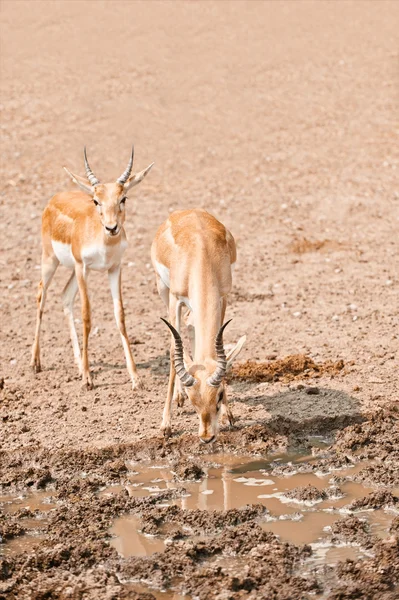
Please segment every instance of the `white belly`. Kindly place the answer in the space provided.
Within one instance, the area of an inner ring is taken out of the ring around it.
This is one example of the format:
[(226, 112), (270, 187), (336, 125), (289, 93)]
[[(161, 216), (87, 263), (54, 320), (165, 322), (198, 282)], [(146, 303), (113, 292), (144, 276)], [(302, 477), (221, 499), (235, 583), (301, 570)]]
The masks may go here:
[(162, 264), (156, 261), (155, 262), (156, 269), (162, 281), (166, 287), (170, 289), (170, 274), (169, 269)]
[(55, 254), (60, 263), (64, 266), (70, 268), (74, 268), (75, 262), (72, 253), (70, 244), (66, 244), (61, 242), (52, 240), (52, 246)]
[[(160, 277), (163, 284), (170, 290), (170, 273), (168, 268), (159, 262), (155, 261), (156, 269)], [(177, 299), (179, 302), (185, 304), (188, 309), (192, 311), (192, 306), (188, 297), (178, 296)]]
[(97, 245), (89, 246), (82, 249), (82, 260), (85, 266), (93, 270), (103, 271), (111, 269), (120, 263), (123, 253), (127, 246), (127, 241), (123, 239), (120, 243), (113, 246)]

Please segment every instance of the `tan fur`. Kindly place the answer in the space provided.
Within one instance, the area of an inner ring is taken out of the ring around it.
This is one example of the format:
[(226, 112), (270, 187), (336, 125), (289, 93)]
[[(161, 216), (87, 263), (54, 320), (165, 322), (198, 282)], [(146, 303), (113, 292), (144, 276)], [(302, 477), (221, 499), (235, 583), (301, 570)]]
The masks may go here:
[[(32, 350), (32, 365), (36, 373), (41, 370), (39, 337), (43, 311), (48, 287), (61, 260), (74, 270), (63, 292), (64, 311), (69, 323), (74, 355), (85, 385), (90, 389), (92, 385), (88, 359), (88, 339), (91, 327), (91, 313), (87, 285), (87, 276), (90, 269), (107, 271), (114, 305), (115, 318), (120, 332), (128, 369), (134, 388), (140, 385), (140, 381), (132, 354), (126, 330), (121, 288), (121, 259), (127, 243), (123, 224), (125, 220), (125, 210), (124, 199), (129, 188), (141, 181), (150, 169), (152, 165), (146, 169), (130, 177), (124, 185), (120, 183), (98, 184), (93, 186), (85, 179), (74, 175), (65, 169), (74, 182), (85, 191), (73, 191), (59, 193), (52, 198), (44, 210), (42, 220), (42, 278), (39, 285), (37, 318), (35, 339)], [(77, 290), (80, 293), (83, 329), (82, 355), (81, 354), (73, 316), (73, 305)]]
[[(195, 342), (192, 360), (187, 357), (188, 371), (198, 380), (194, 386), (185, 388), (185, 392), (189, 397), (200, 418), (199, 436), (201, 440), (207, 442), (213, 440), (217, 434), (219, 412), (221, 407), (232, 423), (233, 418), (227, 403), (227, 397), (223, 382), (219, 388), (210, 387), (206, 381), (215, 370), (216, 366), (215, 338), (224, 320), (228, 294), (232, 285), (232, 271), (231, 266), (236, 260), (236, 248), (233, 236), (217, 219), (202, 209), (175, 211), (158, 230), (152, 245), (151, 255), (157, 278), (158, 290), (168, 307), (170, 323), (176, 327), (180, 299), (185, 297), (189, 300), (192, 310), (189, 321), (195, 332)], [(171, 408), (175, 379), (175, 371), (173, 362), (174, 344), (172, 337), (170, 373), (168, 391), (161, 428), (166, 435), (170, 435)], [(157, 263), (169, 270), (170, 286), (168, 291), (157, 270)], [(178, 379), (175, 395), (179, 404), (183, 403), (183, 389)]]

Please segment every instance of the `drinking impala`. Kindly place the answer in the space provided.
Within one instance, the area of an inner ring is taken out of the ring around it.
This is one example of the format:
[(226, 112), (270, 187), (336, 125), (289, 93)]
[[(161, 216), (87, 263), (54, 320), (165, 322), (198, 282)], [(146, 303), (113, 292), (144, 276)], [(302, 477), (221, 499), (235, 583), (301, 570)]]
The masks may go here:
[[(174, 211), (164, 224), (160, 226), (152, 245), (152, 261), (156, 274), (158, 291), (168, 309), (169, 321), (163, 320), (172, 332), (170, 355), (170, 375), (161, 428), (165, 436), (171, 435), (171, 410), (173, 397), (180, 406), (187, 393), (199, 417), (199, 437), (204, 444), (211, 442), (217, 437), (219, 416), (224, 413), (233, 424), (233, 416), (228, 405), (224, 379), (228, 365), (237, 357), (245, 342), (244, 335), (226, 357), (223, 344), (223, 333), (228, 322), (223, 325), (227, 302), (227, 297), (232, 285), (232, 268), (236, 260), (236, 248), (233, 236), (218, 220), (203, 209)], [(183, 305), (190, 311), (188, 318), (191, 343), (192, 358), (184, 352), (181, 334), (181, 317)], [(175, 382), (176, 373), (179, 379)]]
[[(89, 270), (107, 271), (114, 307), (115, 318), (120, 332), (128, 369), (134, 388), (140, 384), (139, 378), (131, 350), (126, 330), (121, 288), (121, 260), (127, 244), (124, 228), (126, 195), (130, 189), (142, 181), (152, 167), (153, 163), (141, 172), (131, 175), (133, 164), (134, 150), (133, 148), (127, 168), (115, 182), (102, 184), (93, 173), (88, 162), (85, 148), (84, 155), (86, 178), (75, 175), (63, 167), (81, 191), (70, 191), (57, 194), (52, 198), (43, 212), (42, 223), (42, 249), (41, 278), (37, 300), (38, 304), (35, 339), (32, 350), (32, 366), (37, 373), (41, 370), (39, 337), (47, 290), (57, 268), (61, 264), (73, 270), (62, 294), (63, 305), (69, 324), (74, 356), (84, 383), (88, 389), (92, 388), (92, 380), (89, 368), (88, 353), (88, 339), (91, 327), (91, 313), (87, 285), (87, 278)], [(83, 341), (81, 354), (73, 316), (73, 305), (78, 289), (80, 293), (83, 328)]]

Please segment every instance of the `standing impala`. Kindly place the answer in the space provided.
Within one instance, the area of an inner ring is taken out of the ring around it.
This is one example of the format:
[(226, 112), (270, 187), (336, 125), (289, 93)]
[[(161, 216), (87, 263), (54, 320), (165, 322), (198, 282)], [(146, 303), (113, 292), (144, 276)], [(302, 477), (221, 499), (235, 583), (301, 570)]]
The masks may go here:
[[(156, 272), (158, 291), (168, 309), (170, 323), (162, 319), (172, 332), (169, 384), (161, 428), (165, 436), (171, 435), (171, 411), (173, 396), (181, 406), (185, 394), (187, 394), (199, 416), (199, 438), (204, 443), (212, 442), (217, 437), (219, 414), (224, 411), (232, 425), (233, 417), (228, 405), (224, 381), (227, 367), (238, 355), (246, 341), (244, 335), (226, 357), (223, 345), (223, 331), (228, 323), (223, 324), (227, 301), (226, 297), (232, 287), (232, 268), (236, 260), (236, 248), (233, 236), (223, 225), (205, 210), (195, 209), (174, 212), (158, 230), (151, 249), (152, 262)], [(183, 344), (180, 334), (181, 312), (184, 305), (189, 309), (190, 335), (193, 355), (192, 359), (184, 353)], [(175, 387), (176, 372), (179, 378)]]
[[(32, 350), (32, 366), (37, 373), (41, 370), (39, 341), (41, 324), (47, 290), (59, 263), (73, 270), (62, 296), (64, 308), (69, 324), (74, 356), (84, 383), (88, 389), (92, 389), (92, 380), (89, 369), (88, 352), (88, 339), (91, 327), (91, 316), (87, 285), (88, 270), (107, 271), (113, 300), (115, 317), (121, 336), (128, 369), (134, 388), (141, 385), (126, 331), (121, 289), (121, 258), (127, 246), (127, 242), (124, 228), (126, 195), (129, 189), (141, 182), (153, 165), (153, 163), (141, 172), (131, 175), (134, 153), (133, 147), (131, 157), (125, 171), (114, 183), (102, 184), (93, 173), (88, 163), (85, 148), (84, 157), (87, 179), (73, 174), (64, 168), (73, 181), (83, 191), (75, 191), (59, 193), (52, 198), (43, 212), (42, 223), (42, 262), (41, 269), (42, 277), (39, 285), (37, 318), (35, 339)], [(83, 328), (83, 351), (81, 356), (73, 315), (73, 305), (78, 289), (80, 293)]]

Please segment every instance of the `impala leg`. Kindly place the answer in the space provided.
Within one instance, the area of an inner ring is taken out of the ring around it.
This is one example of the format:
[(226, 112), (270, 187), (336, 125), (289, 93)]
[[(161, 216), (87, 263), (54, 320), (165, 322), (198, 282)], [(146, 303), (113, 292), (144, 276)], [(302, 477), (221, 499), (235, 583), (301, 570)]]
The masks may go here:
[(88, 352), (88, 340), (91, 327), (91, 312), (87, 287), (87, 272), (82, 263), (76, 263), (75, 270), (76, 277), (81, 300), (81, 306), (83, 330), (82, 357), (81, 363), (82, 379), (83, 383), (88, 389), (92, 389), (93, 385), (89, 369)]
[(132, 381), (133, 389), (142, 387), (142, 384), (140, 380), (132, 353), (126, 329), (123, 303), (122, 299), (121, 280), (121, 268), (120, 265), (115, 268), (108, 271), (109, 282), (114, 305), (114, 312), (116, 321), (121, 337), (126, 360), (127, 368)]
[(227, 417), (230, 427), (234, 425), (235, 420), (232, 412), (229, 406), (227, 396), (226, 390), (224, 390), (223, 399), (222, 401), (220, 415), (221, 419), (223, 419)]
[(40, 349), (40, 334), (42, 318), (46, 299), (47, 291), (56, 270), (59, 264), (58, 260), (54, 254), (48, 256), (42, 256), (42, 260), (41, 271), (42, 275), (38, 290), (37, 299), (37, 313), (35, 337), (34, 343), (32, 349), (32, 354), (31, 365), (35, 373), (41, 372)]
[(74, 356), (75, 361), (79, 369), (80, 375), (82, 375), (82, 367), (81, 356), (78, 338), (75, 326), (73, 311), (74, 303), (78, 289), (78, 285), (75, 272), (73, 272), (64, 289), (62, 295), (62, 299), (64, 308), (64, 312), (68, 320), (69, 327)]
[[(172, 337), (170, 349), (170, 371), (169, 378), (167, 395), (164, 407), (161, 429), (165, 437), (169, 437), (171, 434), (171, 422), (172, 404), (176, 374), (174, 364), (174, 341)], [(171, 324), (175, 326), (176, 312), (176, 300), (173, 295), (170, 295), (169, 300), (169, 317)]]
[[(231, 410), (228, 404), (228, 401), (226, 389), (224, 390), (223, 398), (221, 408), (221, 418), (227, 417), (230, 427), (234, 425), (235, 420)], [(225, 296), (221, 300), (221, 325), (224, 323), (227, 304), (227, 300)]]
[[(186, 395), (184, 389), (179, 378), (175, 378), (175, 383), (174, 388), (173, 399), (176, 403), (179, 408), (183, 408)], [(180, 335), (181, 332), (181, 316), (183, 303), (179, 300), (176, 305), (176, 324), (175, 326)]]

